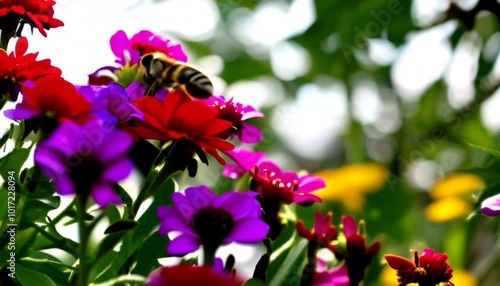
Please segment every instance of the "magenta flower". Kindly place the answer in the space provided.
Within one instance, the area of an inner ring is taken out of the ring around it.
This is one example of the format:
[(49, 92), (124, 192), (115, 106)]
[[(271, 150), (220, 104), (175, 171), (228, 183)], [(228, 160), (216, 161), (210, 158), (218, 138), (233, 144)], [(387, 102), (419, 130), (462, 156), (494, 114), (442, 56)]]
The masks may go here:
[(484, 214), (488, 216), (496, 216), (500, 215), (500, 193), (496, 195), (488, 198), (484, 200), (481, 204), (481, 209), (483, 213)]
[(238, 168), (233, 166), (223, 171), (225, 175), (231, 177), (236, 177), (242, 173), (242, 170), (249, 172), (255, 181), (257, 189), (263, 201), (278, 201), (286, 204), (295, 203), (305, 205), (317, 202), (321, 202), (321, 199), (310, 193), (326, 186), (324, 179), (307, 174), (299, 175), (292, 171), (282, 171), (278, 165), (272, 161), (268, 160), (264, 160), (264, 156), (263, 152), (255, 152), (243, 149), (239, 149), (228, 152), (224, 152), (237, 164)]
[(228, 192), (219, 197), (206, 186), (186, 188), (185, 194), (179, 193), (172, 194), (173, 207), (165, 206), (160, 206), (156, 212), (161, 221), (159, 232), (163, 236), (173, 231), (179, 231), (183, 233), (170, 242), (167, 246), (167, 253), (171, 255), (182, 256), (198, 249), (201, 244), (206, 249), (216, 250), (219, 246), (234, 242), (243, 243), (257, 243), (263, 240), (270, 228), (260, 219), (261, 209), (257, 200), (249, 194), (236, 192)]
[(35, 152), (34, 158), (36, 163), (47, 177), (51, 178), (56, 187), (57, 193), (61, 195), (74, 194), (85, 197), (92, 196), (96, 203), (103, 208), (110, 204), (121, 204), (120, 198), (113, 189), (113, 185), (119, 181), (126, 178), (131, 172), (133, 168), (132, 162), (127, 155), (133, 143), (131, 136), (120, 130), (109, 130), (102, 126), (99, 121), (93, 120), (82, 126), (70, 121), (61, 124), (49, 138), (41, 142)]
[(318, 263), (311, 286), (349, 286), (348, 268), (346, 264), (341, 264), (343, 265), (331, 269), (327, 269), (325, 262), (318, 258)]
[(89, 84), (98, 85), (105, 85), (117, 79), (115, 75), (117, 71), (126, 66), (132, 66), (137, 65), (141, 56), (151, 52), (164, 52), (166, 55), (179, 61), (185, 62), (187, 61), (187, 57), (180, 44), (172, 44), (171, 40), (147, 30), (141, 31), (133, 35), (130, 39), (123, 30), (119, 30), (110, 39), (110, 45), (112, 51), (116, 57), (115, 63), (117, 63), (120, 67), (107, 66), (99, 68), (96, 71), (89, 75)]
[(232, 128), (221, 134), (220, 135), (221, 138), (228, 138), (236, 136), (241, 143), (257, 143), (262, 140), (263, 136), (258, 127), (244, 123), (244, 121), (254, 118), (263, 118), (264, 115), (251, 106), (238, 103), (233, 101), (233, 98), (227, 100), (222, 96), (213, 96), (203, 102), (218, 111), (218, 117), (225, 120), (232, 122), (233, 124)]

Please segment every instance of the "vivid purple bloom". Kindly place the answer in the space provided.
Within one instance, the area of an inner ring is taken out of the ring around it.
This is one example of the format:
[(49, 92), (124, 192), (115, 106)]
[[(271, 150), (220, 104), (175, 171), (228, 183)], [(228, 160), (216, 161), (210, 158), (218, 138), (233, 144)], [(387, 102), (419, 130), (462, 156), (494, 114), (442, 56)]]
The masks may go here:
[(170, 242), (167, 246), (167, 253), (171, 255), (182, 256), (197, 250), (201, 244), (206, 248), (215, 249), (222, 245), (234, 242), (243, 243), (258, 243), (264, 239), (269, 229), (268, 225), (260, 219), (261, 209), (257, 200), (249, 194), (232, 191), (218, 196), (206, 186), (186, 188), (185, 194), (179, 193), (172, 194), (173, 207), (165, 206), (160, 206), (156, 212), (161, 221), (159, 233), (164, 236), (173, 231), (179, 231), (183, 233)]
[(314, 286), (349, 286), (348, 268), (346, 264), (342, 264), (341, 266), (331, 269), (327, 269), (325, 262), (320, 259), (318, 259), (317, 269), (314, 275), (313, 281), (311, 285)]
[(253, 106), (245, 105), (233, 101), (233, 98), (227, 100), (222, 96), (213, 96), (203, 102), (217, 110), (219, 114), (218, 117), (225, 120), (232, 122), (233, 124), (232, 128), (219, 135), (223, 138), (226, 138), (236, 136), (241, 143), (257, 143), (262, 140), (263, 137), (261, 132), (258, 127), (250, 125), (243, 122), (249, 119), (256, 118), (263, 118), (264, 114), (258, 111)]
[(107, 86), (82, 86), (78, 87), (78, 91), (88, 99), (92, 104), (91, 113), (110, 125), (121, 124), (126, 122), (134, 118), (138, 118), (144, 121), (144, 116), (140, 110), (133, 105), (133, 99), (128, 93), (129, 88), (125, 89), (116, 83), (111, 83)]
[(496, 216), (500, 215), (500, 193), (496, 195), (488, 198), (484, 200), (481, 204), (481, 209), (483, 213), (484, 214), (488, 216)]
[(62, 123), (49, 138), (41, 142), (35, 152), (35, 161), (45, 175), (51, 178), (56, 187), (57, 193), (61, 195), (74, 194), (87, 197), (92, 196), (96, 203), (104, 208), (109, 204), (121, 204), (120, 198), (113, 189), (113, 185), (119, 181), (126, 178), (131, 172), (134, 165), (127, 155), (133, 144), (131, 136), (125, 132), (113, 129), (107, 130), (98, 120), (92, 120), (82, 126), (70, 121)]

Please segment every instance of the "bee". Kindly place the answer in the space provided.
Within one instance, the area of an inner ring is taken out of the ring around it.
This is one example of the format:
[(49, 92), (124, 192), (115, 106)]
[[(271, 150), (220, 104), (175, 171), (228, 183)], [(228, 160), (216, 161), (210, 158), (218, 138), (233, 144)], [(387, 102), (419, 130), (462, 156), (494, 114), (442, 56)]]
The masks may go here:
[(159, 52), (154, 52), (143, 55), (138, 63), (144, 68), (144, 81), (147, 87), (147, 95), (155, 95), (161, 88), (178, 88), (190, 97), (205, 99), (213, 95), (213, 86), (209, 78), (197, 69), (185, 63), (181, 62), (169, 57), (163, 53)]

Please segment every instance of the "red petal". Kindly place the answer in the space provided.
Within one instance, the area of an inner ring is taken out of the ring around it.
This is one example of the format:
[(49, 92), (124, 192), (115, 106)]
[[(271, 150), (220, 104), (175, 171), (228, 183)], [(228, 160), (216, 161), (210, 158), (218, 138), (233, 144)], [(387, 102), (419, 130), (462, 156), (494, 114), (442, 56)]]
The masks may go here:
[(389, 254), (388, 254), (384, 256), (390, 267), (396, 270), (409, 270), (413, 271), (416, 267), (413, 261), (412, 261), (400, 256)]
[[(28, 42), (26, 38), (27, 37), (20, 37), (17, 41), (15, 48), (15, 54), (17, 58), (22, 57), (26, 52), (28, 48)], [(50, 65), (50, 62), (49, 63)]]

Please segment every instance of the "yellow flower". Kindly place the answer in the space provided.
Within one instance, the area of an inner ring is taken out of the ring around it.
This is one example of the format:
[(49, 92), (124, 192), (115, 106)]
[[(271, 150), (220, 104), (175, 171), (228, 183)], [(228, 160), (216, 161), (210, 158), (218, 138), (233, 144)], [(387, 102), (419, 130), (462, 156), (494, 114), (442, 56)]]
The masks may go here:
[(430, 196), (437, 201), (428, 205), (425, 210), (425, 215), (430, 221), (437, 222), (444, 222), (464, 217), (470, 213), (472, 209), (471, 204), (467, 197), (471, 193), (478, 190), (481, 190), (485, 185), (484, 181), (479, 176), (463, 173), (454, 173), (435, 183), (429, 192)]
[(326, 201), (339, 201), (348, 208), (352, 210), (360, 210), (364, 204), (364, 195), (378, 190), (384, 185), (388, 177), (389, 173), (386, 167), (380, 164), (374, 163), (368, 163), (364, 164), (352, 164), (336, 169), (329, 169), (321, 171), (315, 175), (323, 178), (326, 183), (326, 187), (313, 193)]
[(464, 217), (471, 212), (472, 208), (470, 204), (462, 199), (455, 197), (449, 197), (447, 198), (440, 199), (428, 205), (425, 210), (425, 214), (427, 218), (431, 221), (436, 222), (444, 222)]
[(437, 199), (453, 196), (461, 196), (469, 194), (469, 193), (483, 189), (485, 185), (484, 181), (478, 176), (470, 174), (462, 173), (454, 173), (435, 183), (431, 189), (429, 193), (432, 198)]

